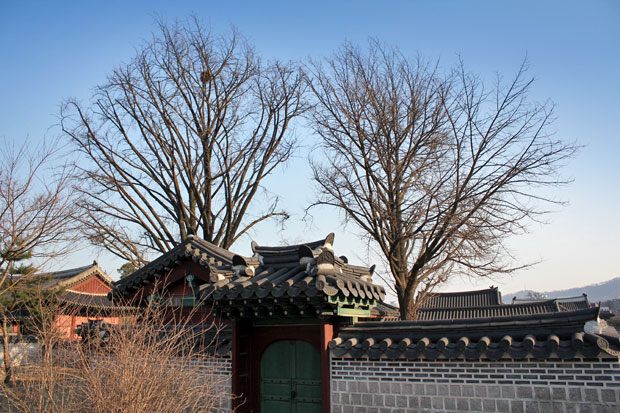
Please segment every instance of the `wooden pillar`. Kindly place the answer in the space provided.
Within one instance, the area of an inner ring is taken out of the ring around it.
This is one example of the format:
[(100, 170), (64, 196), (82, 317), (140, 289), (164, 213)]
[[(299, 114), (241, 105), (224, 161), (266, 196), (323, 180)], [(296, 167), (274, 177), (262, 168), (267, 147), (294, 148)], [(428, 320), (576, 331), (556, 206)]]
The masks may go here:
[(69, 339), (77, 339), (77, 336), (75, 332), (77, 326), (76, 325), (76, 317), (77, 316), (73, 315), (71, 317), (71, 322), (69, 334)]
[(240, 326), (238, 321), (234, 321), (232, 324), (232, 345), (231, 349), (232, 365), (232, 375), (231, 380), (232, 390), (233, 404), (233, 408), (237, 407), (237, 403), (236, 398), (240, 391), (239, 370), (239, 330)]
[(238, 413), (251, 412), (253, 408), (250, 398), (252, 395), (252, 352), (251, 337), (252, 327), (251, 322), (245, 321), (234, 321), (232, 328), (232, 379), (233, 407)]
[(334, 334), (334, 329), (332, 324), (328, 320), (323, 320), (321, 324), (321, 358), (322, 404), (323, 413), (329, 413), (330, 411), (331, 396), (330, 375), (330, 356), (328, 344), (332, 339)]

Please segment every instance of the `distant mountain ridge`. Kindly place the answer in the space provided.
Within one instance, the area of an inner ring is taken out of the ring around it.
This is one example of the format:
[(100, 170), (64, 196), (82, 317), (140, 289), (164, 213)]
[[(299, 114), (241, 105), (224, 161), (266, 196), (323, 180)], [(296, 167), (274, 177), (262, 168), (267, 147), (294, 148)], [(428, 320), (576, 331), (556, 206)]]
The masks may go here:
[(515, 293), (506, 294), (502, 296), (502, 301), (505, 303), (510, 303), (515, 296), (518, 298), (528, 298), (530, 293), (537, 294), (543, 294), (548, 298), (557, 298), (579, 296), (586, 293), (590, 302), (596, 302), (610, 300), (620, 298), (620, 276), (607, 281), (575, 288), (542, 292), (538, 292), (531, 290), (522, 290)]

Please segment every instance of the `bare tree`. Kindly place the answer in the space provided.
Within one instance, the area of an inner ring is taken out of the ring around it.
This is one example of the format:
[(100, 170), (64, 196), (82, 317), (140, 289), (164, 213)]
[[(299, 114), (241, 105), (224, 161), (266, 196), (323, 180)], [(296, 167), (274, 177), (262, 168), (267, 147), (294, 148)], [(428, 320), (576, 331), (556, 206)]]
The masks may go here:
[[(160, 24), (160, 34), (142, 48), (131, 62), (114, 70), (105, 85), (98, 87), (89, 107), (72, 100), (65, 103), (62, 113), (62, 128), (89, 162), (82, 167), (83, 177), (92, 184), (83, 193), (81, 205), (87, 213), (84, 223), (92, 242), (139, 267), (144, 264), (148, 251), (165, 252), (193, 233), (226, 249), (255, 225), (271, 218), (287, 219), (289, 214), (278, 208), (278, 199), (263, 191), (261, 184), (266, 177), (289, 159), (295, 146), (290, 123), (306, 109), (303, 99), (304, 83), (299, 71), (290, 64), (276, 62), (264, 64), (240, 35), (234, 31), (227, 37), (212, 36), (196, 21), (185, 26)], [(267, 195), (260, 211), (252, 205), (257, 193)]]
[(547, 295), (543, 293), (535, 291), (528, 291), (527, 295), (527, 299), (534, 300), (543, 300), (548, 299)]
[(524, 64), (510, 82), (504, 84), (499, 77), (493, 88), (486, 88), (479, 78), (467, 72), (462, 64), (446, 74), (439, 73), (438, 66), (406, 58), (397, 50), (371, 41), (368, 53), (348, 44), (323, 63), (310, 64), (309, 75), (314, 98), (312, 118), (315, 129), (321, 138), (322, 156), (312, 162), (318, 197), (314, 205), (329, 205), (343, 210), (347, 220), (358, 226), (385, 259), (393, 280), (403, 319), (415, 319), (414, 293), (419, 292), (422, 298), (437, 285), (456, 275), (486, 276), (511, 272), (518, 268), (505, 246), (507, 237), (525, 231), (528, 223), (545, 213), (542, 204), (556, 202), (540, 189), (565, 183), (558, 175), (558, 167), (575, 152), (575, 146), (554, 139), (547, 131), (552, 115), (552, 104), (531, 104), (527, 97), (533, 80), (527, 78)]
[[(51, 259), (56, 258), (74, 249), (75, 245), (70, 242), (75, 240), (77, 209), (71, 169), (65, 164), (58, 164), (58, 144), (46, 145), (29, 152), (28, 141), (19, 148), (5, 141), (0, 148), (0, 310), (2, 321), (0, 327), (3, 337), (5, 381), (11, 382), (11, 365), (9, 352), (8, 327), (12, 324), (11, 311), (23, 304), (31, 290), (36, 288), (35, 271)], [(25, 259), (32, 259), (34, 264), (17, 268), (17, 264)], [(18, 277), (13, 277), (14, 273), (19, 273)]]

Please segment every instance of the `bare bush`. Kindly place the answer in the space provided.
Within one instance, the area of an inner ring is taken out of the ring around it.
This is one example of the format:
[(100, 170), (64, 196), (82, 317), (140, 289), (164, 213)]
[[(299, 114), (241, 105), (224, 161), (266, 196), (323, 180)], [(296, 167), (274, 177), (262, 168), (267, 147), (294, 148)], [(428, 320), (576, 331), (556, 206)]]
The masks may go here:
[[(217, 371), (218, 360), (211, 352), (215, 348), (218, 328), (215, 324), (197, 327), (188, 323), (189, 318), (177, 319), (165, 308), (150, 306), (146, 309), (125, 311), (124, 319), (135, 321), (128, 325), (111, 325), (99, 322), (91, 322), (79, 329), (82, 339), (78, 341), (67, 341), (54, 327), (53, 316), (48, 318), (38, 335), (41, 351), (38, 358), (18, 371), (14, 387), (2, 389), (10, 411), (31, 412), (161, 412), (197, 412), (218, 411), (221, 401), (229, 399), (227, 392), (228, 377)], [(56, 314), (66, 314), (67, 309), (58, 307)]]

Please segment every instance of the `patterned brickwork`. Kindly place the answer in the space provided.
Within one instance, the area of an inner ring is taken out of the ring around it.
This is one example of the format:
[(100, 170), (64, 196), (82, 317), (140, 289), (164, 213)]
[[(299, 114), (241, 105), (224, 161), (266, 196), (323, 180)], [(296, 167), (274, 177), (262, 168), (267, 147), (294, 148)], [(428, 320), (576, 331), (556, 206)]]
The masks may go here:
[(216, 381), (218, 390), (219, 404), (218, 408), (215, 411), (215, 413), (225, 413), (232, 412), (232, 384), (231, 380), (232, 370), (232, 361), (230, 356), (212, 357), (202, 361), (202, 363), (205, 369), (205, 374), (209, 375), (213, 375), (212, 379)]
[(205, 368), (205, 369), (213, 371), (215, 375), (222, 376), (230, 376), (232, 373), (232, 363), (230, 355), (225, 356), (217, 357), (212, 357), (200, 362)]
[(211, 357), (204, 359), (197, 358), (192, 361), (194, 365), (199, 367), (205, 380), (210, 381), (215, 388), (214, 393), (218, 399), (217, 406), (209, 412), (216, 413), (227, 413), (232, 412), (232, 384), (231, 380), (232, 368), (232, 363), (230, 355), (225, 356)]
[(620, 412), (620, 366), (617, 359), (595, 359), (534, 361), (530, 360), (517, 362), (513, 360), (466, 362), (420, 362), (401, 360), (386, 360), (372, 361), (368, 359), (332, 358), (331, 366), (332, 384), (332, 411), (338, 413), (451, 411), (492, 412)]

